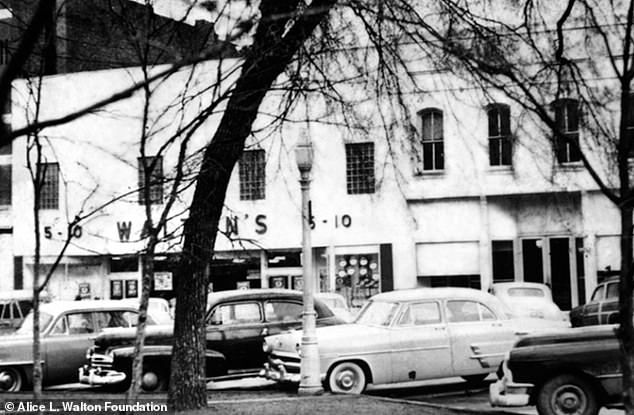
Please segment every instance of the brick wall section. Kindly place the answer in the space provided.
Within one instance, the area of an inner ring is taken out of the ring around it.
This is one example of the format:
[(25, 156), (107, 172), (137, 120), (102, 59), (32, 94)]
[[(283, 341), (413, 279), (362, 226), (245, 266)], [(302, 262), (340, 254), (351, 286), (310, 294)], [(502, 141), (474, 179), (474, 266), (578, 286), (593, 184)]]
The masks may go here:
[[(153, 13), (151, 8), (141, 4), (126, 0), (58, 0), (58, 9), (56, 27), (56, 72), (61, 73), (131, 66), (138, 66), (145, 62), (149, 64), (159, 64), (194, 55), (208, 49), (217, 41), (212, 24), (205, 22), (197, 22), (196, 26), (179, 22)], [(16, 47), (21, 32), (32, 16), (37, 0), (4, 0), (9, 4), (16, 16), (11, 22), (0, 22), (0, 35), (10, 30), (11, 47)], [(43, 54), (42, 49), (43, 37), (27, 68), (27, 72), (32, 75), (38, 73)], [(236, 56), (235, 48), (227, 44), (218, 55), (228, 56)]]

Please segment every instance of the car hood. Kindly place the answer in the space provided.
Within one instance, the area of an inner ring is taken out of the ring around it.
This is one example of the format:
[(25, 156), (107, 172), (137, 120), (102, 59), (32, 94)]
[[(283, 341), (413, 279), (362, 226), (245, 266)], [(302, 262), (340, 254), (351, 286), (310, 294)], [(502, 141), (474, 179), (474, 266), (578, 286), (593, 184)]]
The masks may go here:
[[(334, 353), (343, 348), (348, 352), (354, 353), (358, 347), (361, 350), (367, 350), (368, 344), (377, 345), (379, 348), (383, 342), (389, 348), (389, 336), (386, 335), (388, 329), (383, 327), (354, 324), (343, 324), (334, 326), (320, 327), (316, 330), (318, 345), (321, 356)], [(302, 330), (294, 330), (288, 332), (266, 337), (265, 341), (275, 352), (296, 353), (301, 344)]]
[(617, 340), (618, 325), (603, 325), (601, 326), (592, 326), (577, 328), (571, 328), (556, 331), (539, 333), (527, 336), (519, 340), (514, 346), (514, 350), (526, 347), (532, 347), (537, 346), (570, 343), (581, 343), (590, 341), (611, 340)]

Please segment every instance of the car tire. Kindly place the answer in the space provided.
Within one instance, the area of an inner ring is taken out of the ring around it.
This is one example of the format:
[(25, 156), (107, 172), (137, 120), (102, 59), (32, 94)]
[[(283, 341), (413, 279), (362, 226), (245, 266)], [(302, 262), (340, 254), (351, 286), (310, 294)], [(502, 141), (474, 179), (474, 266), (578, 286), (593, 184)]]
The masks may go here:
[(0, 392), (15, 392), (23, 390), (25, 382), (24, 377), (22, 374), (21, 370), (15, 367), (5, 367), (0, 369)]
[(488, 377), (488, 373), (483, 374), (471, 375), (462, 376), (462, 379), (465, 380), (468, 384), (472, 385), (476, 385), (480, 384)]
[(538, 394), (536, 404), (539, 415), (596, 415), (600, 408), (597, 391), (592, 383), (580, 376), (571, 374), (563, 374), (554, 377), (545, 382)]
[(364, 371), (357, 363), (351, 362), (343, 362), (337, 364), (330, 372), (328, 379), (328, 387), (332, 393), (353, 394), (360, 394), (364, 391), (367, 384), (367, 379)]

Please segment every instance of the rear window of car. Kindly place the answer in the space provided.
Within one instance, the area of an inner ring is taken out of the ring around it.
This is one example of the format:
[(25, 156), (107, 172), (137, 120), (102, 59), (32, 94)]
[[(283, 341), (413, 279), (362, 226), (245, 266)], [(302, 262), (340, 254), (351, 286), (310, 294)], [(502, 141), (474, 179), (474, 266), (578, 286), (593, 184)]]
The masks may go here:
[(508, 295), (512, 297), (544, 297), (545, 293), (541, 289), (537, 288), (532, 288), (521, 287), (517, 288), (510, 288), (508, 291)]
[(465, 300), (447, 301), (447, 320), (451, 323), (484, 321), (497, 319), (495, 314), (486, 306), (478, 302)]
[(267, 321), (297, 321), (301, 320), (303, 309), (302, 304), (283, 301), (269, 301), (265, 303), (265, 317)]
[(441, 321), (440, 306), (435, 302), (427, 302), (423, 303), (416, 303), (405, 306), (398, 323), (399, 326), (417, 326), (440, 323)]
[(254, 302), (250, 302), (248, 303), (241, 303), (223, 304), (216, 307), (209, 316), (207, 323), (213, 325), (242, 324), (262, 321), (259, 304)]

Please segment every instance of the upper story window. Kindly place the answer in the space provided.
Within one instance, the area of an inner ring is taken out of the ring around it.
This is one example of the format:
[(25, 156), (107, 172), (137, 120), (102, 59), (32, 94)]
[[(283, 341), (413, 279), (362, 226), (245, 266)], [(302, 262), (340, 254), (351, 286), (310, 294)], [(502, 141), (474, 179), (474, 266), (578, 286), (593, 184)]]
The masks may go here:
[(625, 130), (626, 137), (624, 138), (630, 143), (630, 150), (629, 157), (634, 157), (634, 94), (630, 95), (629, 109), (627, 113), (627, 117), (626, 121)]
[(558, 163), (567, 163), (580, 161), (581, 157), (579, 149), (579, 104), (577, 100), (571, 99), (561, 99), (554, 102), (555, 118), (556, 129), (561, 133), (555, 136), (555, 152)]
[[(164, 181), (163, 168), (163, 160), (161, 156), (151, 156), (153, 157), (138, 158), (138, 176), (139, 198), (139, 204), (146, 204), (146, 198), (149, 198), (149, 204), (161, 204), (163, 201), (163, 185)], [(147, 184), (149, 187), (149, 193), (146, 189), (146, 174), (149, 174), (149, 180)]]
[(249, 151), (244, 151), (239, 162), (240, 200), (258, 200), (265, 199), (265, 150), (251, 150)]
[(510, 110), (508, 105), (497, 103), (487, 106), (488, 124), (489, 152), (489, 160), (491, 166), (510, 166), (512, 163), (512, 147), (510, 127)]
[(374, 193), (375, 189), (374, 156), (374, 143), (369, 142), (365, 143), (353, 143), (345, 145), (346, 157), (347, 193), (352, 194)]
[(43, 180), (41, 184), (40, 192), (39, 209), (59, 209), (59, 167), (58, 163), (41, 163), (39, 167), (42, 174)]
[(422, 110), (419, 114), (422, 122), (422, 145), (423, 171), (444, 170), (444, 143), (443, 120), (443, 114), (441, 110), (432, 108)]
[(0, 205), (11, 205), (12, 185), (12, 167), (10, 163), (6, 165), (0, 165)]

